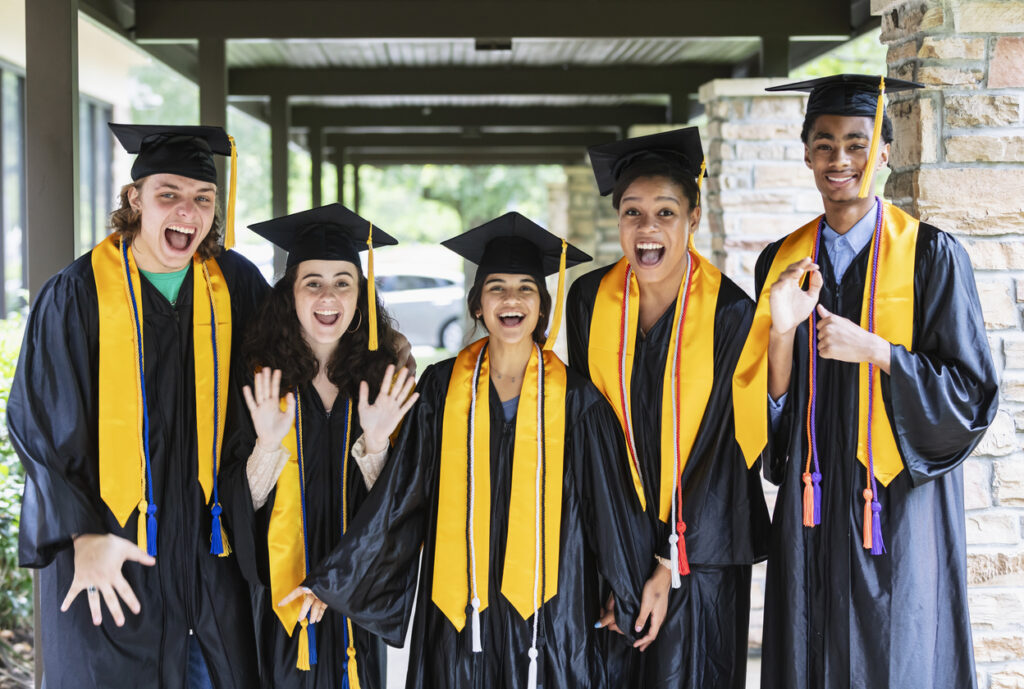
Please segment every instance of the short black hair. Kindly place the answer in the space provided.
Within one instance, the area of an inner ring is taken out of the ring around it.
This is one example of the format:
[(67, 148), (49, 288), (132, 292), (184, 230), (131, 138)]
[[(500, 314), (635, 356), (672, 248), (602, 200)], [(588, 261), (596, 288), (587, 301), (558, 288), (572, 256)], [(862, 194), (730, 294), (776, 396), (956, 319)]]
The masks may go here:
[[(817, 113), (819, 114), (807, 115), (804, 120), (801, 133), (801, 140), (805, 145), (809, 145), (809, 137), (814, 124), (818, 118), (825, 113)], [(883, 109), (883, 116), (881, 134), (883, 142), (890, 145), (894, 139), (892, 123), (887, 113)]]

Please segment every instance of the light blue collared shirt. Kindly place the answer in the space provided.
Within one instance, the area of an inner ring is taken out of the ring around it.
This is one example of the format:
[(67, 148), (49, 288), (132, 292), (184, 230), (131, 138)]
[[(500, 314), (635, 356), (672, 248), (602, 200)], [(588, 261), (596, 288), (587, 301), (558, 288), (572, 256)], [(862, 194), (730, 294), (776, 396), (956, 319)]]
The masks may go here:
[[(845, 233), (839, 234), (826, 223), (822, 232), (824, 247), (832, 266), (836, 282), (841, 282), (846, 271), (852, 262), (870, 241), (874, 232), (878, 201), (877, 198), (870, 210)], [(769, 396), (769, 410), (772, 432), (776, 432), (787, 395), (785, 393), (776, 401)]]

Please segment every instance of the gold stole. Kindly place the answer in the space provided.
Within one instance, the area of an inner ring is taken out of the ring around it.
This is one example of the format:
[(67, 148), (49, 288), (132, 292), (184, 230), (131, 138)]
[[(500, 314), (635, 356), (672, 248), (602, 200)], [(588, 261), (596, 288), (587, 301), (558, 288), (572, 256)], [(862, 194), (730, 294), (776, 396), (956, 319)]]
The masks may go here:
[[(674, 483), (683, 473), (703, 418), (714, 380), (714, 324), (721, 273), (691, 247), (692, 273), (688, 296), (685, 291), (685, 279), (681, 282), (674, 313), (670, 350), (667, 357), (662, 390), (662, 406), (659, 519), (669, 522)], [(644, 510), (646, 505), (633, 436), (630, 406), (631, 379), (639, 314), (640, 289), (627, 259), (623, 258), (602, 278), (595, 302), (589, 333), (588, 356), (591, 379), (612, 406), (624, 430), (631, 460), (630, 466), (635, 488)], [(678, 335), (684, 300), (686, 309), (681, 348)], [(672, 460), (678, 451), (678, 475), (673, 476), (674, 464)], [(671, 422), (672, 408), (676, 408), (676, 422)], [(678, 373), (674, 380), (673, 362)]]
[[(772, 263), (760, 293), (753, 323), (737, 366), (733, 382), (734, 407), (736, 416), (737, 438), (749, 464), (759, 456), (767, 441), (767, 348), (771, 320), (768, 296), (772, 285), (789, 265), (811, 255), (821, 216), (786, 237)], [(914, 270), (919, 221), (887, 202), (883, 202), (883, 221), (875, 297), (875, 333), (889, 342), (910, 348), (912, 344), (914, 308)], [(882, 398), (879, 368), (874, 368), (872, 437), (875, 477), (887, 486), (902, 471), (903, 465)], [(868, 395), (859, 396), (857, 458), (866, 468), (868, 464), (867, 434)], [(860, 326), (868, 330), (868, 306), (870, 301), (871, 267), (869, 262)], [(859, 368), (859, 389), (866, 392), (868, 385), (868, 363), (860, 363)], [(874, 251), (874, 238), (869, 251)]]
[[(490, 420), (488, 358), (485, 351), (480, 367), (475, 414), (471, 414), (474, 371), (477, 359), (488, 338), (483, 338), (463, 349), (456, 359), (445, 400), (432, 595), (432, 599), (459, 632), (466, 625), (466, 607), (474, 593), (480, 600), (480, 611), (488, 605), (489, 557), (491, 510), (490, 467)], [(535, 347), (527, 366), (517, 410), (507, 541), (500, 592), (525, 619), (557, 593), (565, 430), (566, 368), (553, 352), (544, 350), (544, 398), (543, 435), (538, 431), (538, 359)], [(533, 576), (539, 566), (536, 521), (541, 498), (537, 493), (538, 453), (543, 455), (544, 550), (541, 562), (553, 564), (544, 567), (543, 598), (535, 605)], [(474, 552), (467, 551), (470, 479), (473, 483), (472, 527)], [(472, 472), (469, 463), (468, 442), (473, 442), (474, 454)], [(475, 560), (475, 581), (470, 581), (471, 557)]]
[[(127, 280), (124, 259), (116, 234), (111, 234), (92, 250), (91, 259), (97, 291), (99, 324), (99, 388), (98, 433), (100, 486), (101, 496), (123, 528), (134, 509), (139, 509), (139, 547), (146, 551), (147, 488), (140, 349), (143, 321), (141, 281), (132, 251), (126, 251), (131, 284)], [(219, 465), (227, 402), (231, 347), (231, 308), (230, 295), (223, 275), (214, 259), (202, 260), (193, 256), (193, 338), (195, 377), (198, 469), (200, 483), (208, 505), (215, 492), (215, 462)], [(126, 366), (134, 394), (125, 394)], [(217, 357), (213, 350), (213, 321), (216, 325)], [(227, 542), (222, 533), (223, 555), (230, 554)], [(146, 394), (159, 395), (160, 390), (151, 390)], [(137, 336), (135, 322), (136, 310), (139, 328)], [(211, 320), (211, 304), (215, 315)]]

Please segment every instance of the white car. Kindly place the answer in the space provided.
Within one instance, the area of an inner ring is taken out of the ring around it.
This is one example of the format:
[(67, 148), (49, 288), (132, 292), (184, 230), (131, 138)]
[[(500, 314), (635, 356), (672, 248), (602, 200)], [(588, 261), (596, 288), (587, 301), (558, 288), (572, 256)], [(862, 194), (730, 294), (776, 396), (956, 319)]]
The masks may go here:
[(376, 281), (381, 300), (396, 322), (396, 326), (414, 346), (440, 347), (451, 352), (458, 352), (463, 346), (464, 330), (462, 318), (466, 308), (465, 301), (464, 276), (459, 272), (436, 272), (424, 268), (397, 273), (376, 273)]

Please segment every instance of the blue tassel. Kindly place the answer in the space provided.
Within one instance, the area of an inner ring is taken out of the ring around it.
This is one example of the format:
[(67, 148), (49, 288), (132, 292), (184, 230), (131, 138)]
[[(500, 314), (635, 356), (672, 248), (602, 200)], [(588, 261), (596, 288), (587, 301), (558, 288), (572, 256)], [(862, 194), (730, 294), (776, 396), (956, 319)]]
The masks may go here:
[(872, 528), (872, 541), (871, 554), (876, 556), (885, 553), (886, 551), (882, 538), (881, 522), (880, 517), (881, 506), (878, 500), (873, 500), (871, 509), (873, 513)]
[(816, 471), (812, 473), (813, 491), (813, 517), (815, 525), (820, 525), (821, 521), (821, 489), (820, 484), (822, 477), (820, 472)]
[(308, 650), (309, 662), (310, 666), (317, 664), (316, 636), (315, 635), (315, 623), (310, 622), (307, 627), (309, 649)]
[(157, 554), (157, 518), (156, 520), (157, 504), (150, 502), (147, 508), (147, 551), (149, 555), (155, 557)]
[(210, 553), (216, 555), (221, 555), (223, 552), (223, 542), (221, 530), (221, 521), (222, 507), (216, 502), (211, 510), (212, 518), (211, 541), (211, 548)]

